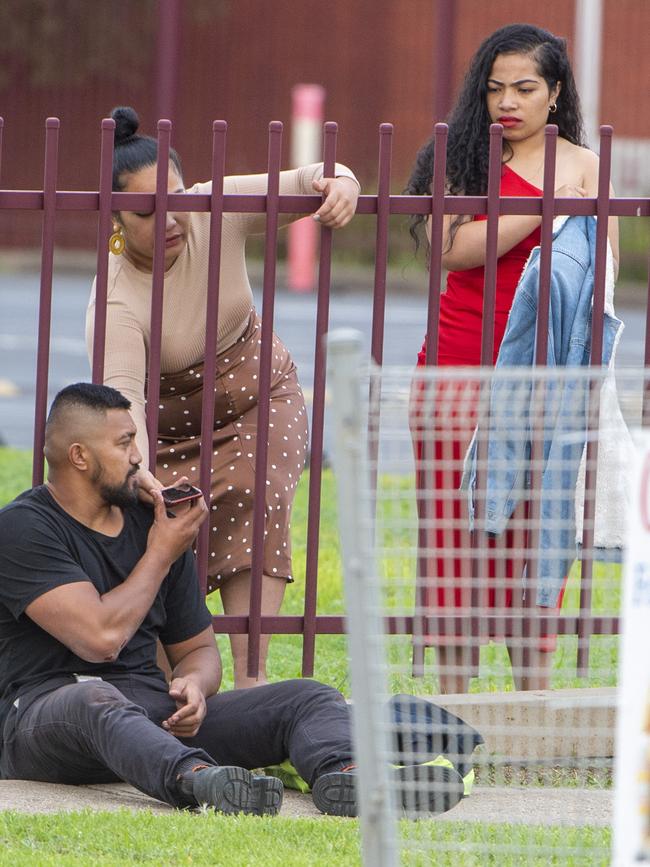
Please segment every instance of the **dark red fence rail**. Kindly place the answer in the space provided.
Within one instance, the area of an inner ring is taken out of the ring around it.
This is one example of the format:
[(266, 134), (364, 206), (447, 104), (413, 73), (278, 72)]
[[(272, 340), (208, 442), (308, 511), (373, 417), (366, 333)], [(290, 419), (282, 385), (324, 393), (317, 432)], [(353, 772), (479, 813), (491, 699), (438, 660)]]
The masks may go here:
[[(313, 213), (321, 203), (318, 196), (279, 196), (279, 177), (282, 149), (282, 123), (272, 122), (269, 129), (267, 195), (225, 195), (223, 189), (227, 126), (223, 120), (213, 123), (212, 194), (168, 194), (167, 167), (172, 123), (162, 119), (158, 125), (159, 160), (155, 194), (117, 193), (111, 190), (114, 121), (104, 120), (101, 126), (98, 191), (57, 191), (59, 120), (50, 117), (46, 122), (43, 187), (40, 191), (0, 190), (0, 210), (41, 210), (43, 221), (34, 439), (33, 485), (43, 482), (42, 454), (47, 401), (54, 238), (57, 213), (71, 211), (98, 213), (97, 294), (92, 381), (102, 382), (105, 341), (108, 247), (113, 210), (155, 211), (155, 247), (152, 280), (151, 338), (148, 377), (147, 420), (152, 470), (155, 460), (159, 397), (160, 352), (164, 282), (165, 215), (167, 210), (211, 212), (208, 294), (206, 305), (206, 383), (214, 381), (219, 303), (219, 272), (222, 219), (224, 212), (267, 213), (264, 265), (262, 335), (256, 473), (250, 615), (214, 617), (214, 628), (221, 633), (249, 633), (249, 673), (255, 675), (261, 634), (303, 634), (303, 675), (313, 674), (316, 634), (338, 634), (345, 630), (344, 616), (316, 614), (325, 387), (325, 359), (323, 337), (328, 329), (332, 242), (332, 231), (322, 226), (316, 327), (304, 613), (300, 616), (265, 616), (261, 614), (262, 548), (272, 340), (275, 290), (278, 219), (279, 213)], [(382, 363), (390, 216), (420, 214), (431, 216), (431, 259), (427, 321), (427, 363), (436, 364), (437, 353), (443, 214), (488, 215), (481, 359), (491, 365), (494, 336), (498, 217), (505, 214), (541, 214), (541, 270), (536, 364), (544, 364), (548, 319), (552, 220), (556, 214), (598, 215), (591, 365), (601, 365), (608, 216), (650, 217), (650, 198), (609, 198), (612, 129), (602, 126), (598, 196), (590, 199), (555, 199), (553, 185), (557, 131), (552, 125), (546, 131), (543, 197), (499, 197), (502, 127), (491, 127), (488, 196), (454, 197), (444, 196), (447, 126), (437, 124), (432, 196), (390, 195), (392, 125), (382, 124), (379, 131), (378, 192), (359, 198), (357, 213), (377, 216), (371, 354), (376, 364)], [(586, 674), (590, 635), (617, 633), (618, 618), (590, 615), (593, 560), (587, 555), (582, 559), (580, 616), (524, 615), (522, 636), (543, 630), (579, 635), (579, 673)], [(465, 615), (448, 613), (387, 619), (389, 632), (416, 635), (451, 626)], [(520, 618), (481, 614), (478, 583), (474, 599), (473, 635), (493, 626), (508, 630)], [(337, 124), (327, 123), (324, 130), (325, 173), (333, 171), (337, 139)], [(593, 498), (586, 496), (583, 553), (593, 547)], [(201, 432), (211, 429), (215, 398), (211, 387), (204, 391)], [(204, 523), (198, 542), (199, 575), (205, 588), (208, 523)], [(210, 491), (210, 446), (201, 449), (200, 475), (202, 490)], [(588, 467), (594, 467), (598, 441), (589, 441)], [(650, 367), (650, 330), (646, 327), (645, 364)], [(587, 469), (587, 491), (595, 489), (595, 471)], [(650, 418), (650, 395), (644, 394), (643, 420)], [(3, 123), (0, 118), (0, 167)], [(595, 390), (591, 395), (592, 405), (599, 399)]]

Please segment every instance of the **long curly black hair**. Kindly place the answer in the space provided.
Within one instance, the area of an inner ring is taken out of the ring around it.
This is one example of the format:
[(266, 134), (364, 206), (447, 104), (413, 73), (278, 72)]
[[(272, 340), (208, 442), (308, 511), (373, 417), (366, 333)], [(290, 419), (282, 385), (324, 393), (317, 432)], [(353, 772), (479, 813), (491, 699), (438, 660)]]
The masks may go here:
[[(452, 195), (485, 195), (487, 191), (490, 119), (487, 108), (487, 81), (497, 54), (518, 53), (530, 55), (536, 62), (539, 75), (545, 79), (550, 91), (561, 82), (556, 112), (552, 116), (552, 122), (557, 125), (559, 135), (575, 144), (583, 146), (585, 142), (580, 102), (567, 52), (566, 40), (538, 27), (527, 24), (512, 24), (499, 29), (485, 39), (471, 60), (461, 91), (448, 119), (449, 130), (447, 152), (447, 192)], [(434, 141), (433, 136), (419, 151), (405, 193), (413, 195), (430, 194), (433, 171)], [(411, 217), (410, 232), (418, 249), (421, 228), (426, 218), (422, 214)], [(459, 217), (452, 223), (450, 244), (455, 230), (463, 218)], [(508, 142), (503, 142), (507, 160), (513, 155)]]

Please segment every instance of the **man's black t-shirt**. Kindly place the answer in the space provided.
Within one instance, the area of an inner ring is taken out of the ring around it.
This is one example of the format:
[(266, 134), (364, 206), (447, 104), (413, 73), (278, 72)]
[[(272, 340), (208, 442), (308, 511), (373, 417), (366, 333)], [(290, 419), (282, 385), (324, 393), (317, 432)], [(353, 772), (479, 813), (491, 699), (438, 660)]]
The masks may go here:
[(111, 677), (129, 674), (162, 677), (156, 663), (156, 640), (159, 636), (163, 644), (174, 644), (195, 636), (211, 623), (211, 616), (200, 591), (192, 554), (189, 550), (176, 561), (163, 581), (149, 613), (114, 662), (97, 664), (84, 661), (24, 614), (27, 605), (56, 586), (89, 580), (101, 595), (107, 593), (126, 579), (146, 550), (148, 533), (153, 521), (153, 510), (140, 504), (124, 511), (124, 527), (116, 538), (92, 530), (75, 520), (58, 505), (44, 485), (23, 493), (0, 512), (0, 745), (4, 720), (12, 701), (26, 692), (38, 692), (39, 685), (53, 681), (72, 682), (74, 674), (98, 676), (110, 681)]

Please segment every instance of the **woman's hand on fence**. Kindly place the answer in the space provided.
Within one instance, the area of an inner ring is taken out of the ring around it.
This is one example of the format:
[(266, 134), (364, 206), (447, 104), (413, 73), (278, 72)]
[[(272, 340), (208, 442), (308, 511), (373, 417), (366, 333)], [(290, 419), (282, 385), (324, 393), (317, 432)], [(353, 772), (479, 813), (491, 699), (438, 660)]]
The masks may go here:
[(334, 178), (323, 178), (313, 181), (314, 189), (325, 196), (323, 203), (313, 217), (317, 221), (330, 228), (340, 228), (346, 225), (354, 215), (359, 194), (359, 186), (353, 179), (345, 176)]
[(586, 189), (581, 186), (573, 184), (565, 184), (555, 190), (555, 198), (586, 197), (587, 193)]

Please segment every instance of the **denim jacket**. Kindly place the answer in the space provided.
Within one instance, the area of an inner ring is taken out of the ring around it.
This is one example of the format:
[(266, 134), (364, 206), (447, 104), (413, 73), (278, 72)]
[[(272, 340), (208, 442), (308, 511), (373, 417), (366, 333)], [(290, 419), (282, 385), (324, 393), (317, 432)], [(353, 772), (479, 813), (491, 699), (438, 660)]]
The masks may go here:
[[(537, 601), (539, 606), (555, 607), (566, 575), (576, 555), (575, 538), (575, 496), (578, 473), (586, 439), (589, 381), (584, 375), (568, 380), (539, 380), (541, 388), (533, 390), (533, 378), (522, 375), (502, 378), (497, 373), (491, 386), (486, 470), (483, 475), (485, 483), (485, 531), (500, 536), (530, 484), (531, 428), (531, 401), (544, 400), (543, 419), (537, 415), (536, 423), (542, 435), (542, 450)], [(596, 217), (575, 216), (556, 221), (553, 234), (547, 362), (548, 368), (588, 366), (590, 358), (596, 227)], [(518, 284), (496, 364), (497, 371), (514, 367), (531, 367), (534, 361), (540, 260), (540, 250), (538, 246), (532, 252)], [(605, 312), (602, 363), (609, 364), (622, 321)], [(469, 476), (470, 522), (473, 526), (473, 495), (476, 479), (476, 432), (465, 463)]]

